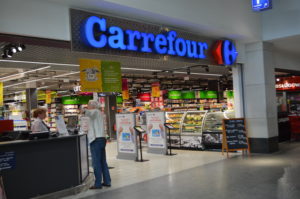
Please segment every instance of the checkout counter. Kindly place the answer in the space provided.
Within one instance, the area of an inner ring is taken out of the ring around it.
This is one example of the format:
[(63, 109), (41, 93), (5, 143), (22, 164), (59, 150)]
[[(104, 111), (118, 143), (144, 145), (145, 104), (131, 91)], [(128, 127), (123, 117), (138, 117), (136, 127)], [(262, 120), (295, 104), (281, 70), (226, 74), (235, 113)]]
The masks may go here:
[(0, 175), (2, 178), (4, 190), (8, 199), (25, 199), (47, 194), (78, 186), (82, 183), (89, 174), (88, 152), (87, 141), (87, 136), (85, 135), (69, 135), (29, 140), (17, 140), (0, 142)]

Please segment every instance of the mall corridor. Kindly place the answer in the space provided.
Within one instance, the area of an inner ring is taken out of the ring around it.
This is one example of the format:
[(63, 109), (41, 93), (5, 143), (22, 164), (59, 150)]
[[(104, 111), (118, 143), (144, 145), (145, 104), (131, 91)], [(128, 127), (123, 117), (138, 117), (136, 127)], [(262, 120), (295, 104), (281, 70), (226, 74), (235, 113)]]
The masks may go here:
[(182, 171), (150, 180), (116, 189), (110, 188), (102, 190), (92, 196), (82, 198), (90, 199), (103, 198), (115, 199), (119, 198), (126, 199), (157, 199), (161, 198), (180, 199), (197, 199), (201, 198), (206, 199), (294, 199), (300, 199), (300, 160), (299, 156), (300, 150), (300, 143), (285, 143), (280, 145), (280, 151), (276, 153), (262, 155), (254, 154), (249, 158), (238, 156), (226, 160), (222, 160), (191, 169)]

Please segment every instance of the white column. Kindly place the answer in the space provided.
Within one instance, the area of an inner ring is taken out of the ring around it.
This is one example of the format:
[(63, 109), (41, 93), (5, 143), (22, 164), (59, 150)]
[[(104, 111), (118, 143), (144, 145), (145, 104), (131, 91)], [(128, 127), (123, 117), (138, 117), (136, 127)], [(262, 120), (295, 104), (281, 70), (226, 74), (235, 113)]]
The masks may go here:
[(243, 76), (242, 65), (237, 65), (232, 68), (233, 83), (234, 97), (234, 103), (235, 117), (239, 118), (244, 117), (244, 110), (243, 103), (244, 99), (243, 92)]
[(272, 53), (272, 44), (261, 42), (246, 44), (246, 60), (244, 68), (244, 97), (245, 113), (251, 145), (252, 151), (257, 152), (272, 152), (278, 150), (278, 140), (277, 142), (278, 133), (277, 114), (276, 103), (275, 74)]

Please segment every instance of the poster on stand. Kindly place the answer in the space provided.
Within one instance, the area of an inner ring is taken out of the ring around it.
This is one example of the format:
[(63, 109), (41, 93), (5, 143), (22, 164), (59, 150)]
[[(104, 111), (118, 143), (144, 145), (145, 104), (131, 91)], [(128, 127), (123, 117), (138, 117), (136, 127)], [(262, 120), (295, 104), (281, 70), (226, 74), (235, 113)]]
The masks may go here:
[(131, 113), (127, 113), (129, 114), (116, 114), (116, 124), (117, 136), (118, 150), (118, 154), (117, 158), (122, 159), (131, 159), (135, 160), (137, 156), (137, 150), (136, 133), (134, 129), (135, 123), (135, 115)]
[(166, 152), (166, 133), (164, 125), (165, 121), (165, 112), (147, 112), (146, 115), (147, 132), (148, 136), (148, 152), (165, 154)]

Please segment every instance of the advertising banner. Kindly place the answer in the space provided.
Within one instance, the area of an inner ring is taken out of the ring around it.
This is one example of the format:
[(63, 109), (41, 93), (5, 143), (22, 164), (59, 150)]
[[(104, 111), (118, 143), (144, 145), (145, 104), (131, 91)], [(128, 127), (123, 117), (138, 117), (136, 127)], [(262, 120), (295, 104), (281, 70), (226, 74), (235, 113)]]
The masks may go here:
[(182, 95), (181, 91), (177, 90), (171, 90), (169, 91), (168, 92), (168, 99), (182, 99)]
[(116, 114), (116, 124), (117, 136), (118, 150), (118, 154), (117, 158), (124, 159), (136, 159), (137, 153), (136, 137), (136, 133), (134, 129), (135, 123), (135, 115), (131, 113), (127, 113), (129, 114)]
[(104, 61), (103, 60), (101, 64), (102, 74), (102, 92), (121, 92), (122, 90), (122, 85), (121, 70), (121, 66), (119, 62)]
[(129, 98), (128, 82), (128, 80), (124, 78), (123, 80), (122, 78), (122, 96), (124, 100), (128, 100)]
[(0, 82), (0, 106), (3, 106), (3, 82)]
[(160, 97), (161, 96), (160, 87), (160, 83), (159, 82), (155, 82), (151, 84), (152, 88), (152, 94), (151, 92), (152, 96), (153, 97)]
[(102, 82), (101, 65), (101, 61), (99, 60), (85, 59), (81, 59), (79, 60), (80, 64), (80, 78), (81, 90), (84, 92), (102, 92)]
[(46, 90), (46, 97), (45, 101), (46, 99), (46, 104), (51, 104), (51, 94), (52, 94), (50, 90)]
[[(149, 152), (153, 152), (151, 150), (152, 147), (154, 149), (166, 149), (166, 134), (164, 125), (165, 121), (165, 112), (147, 112), (146, 115), (147, 132), (148, 136), (148, 146)], [(165, 151), (163, 150), (161, 150), (160, 153), (165, 153)]]

